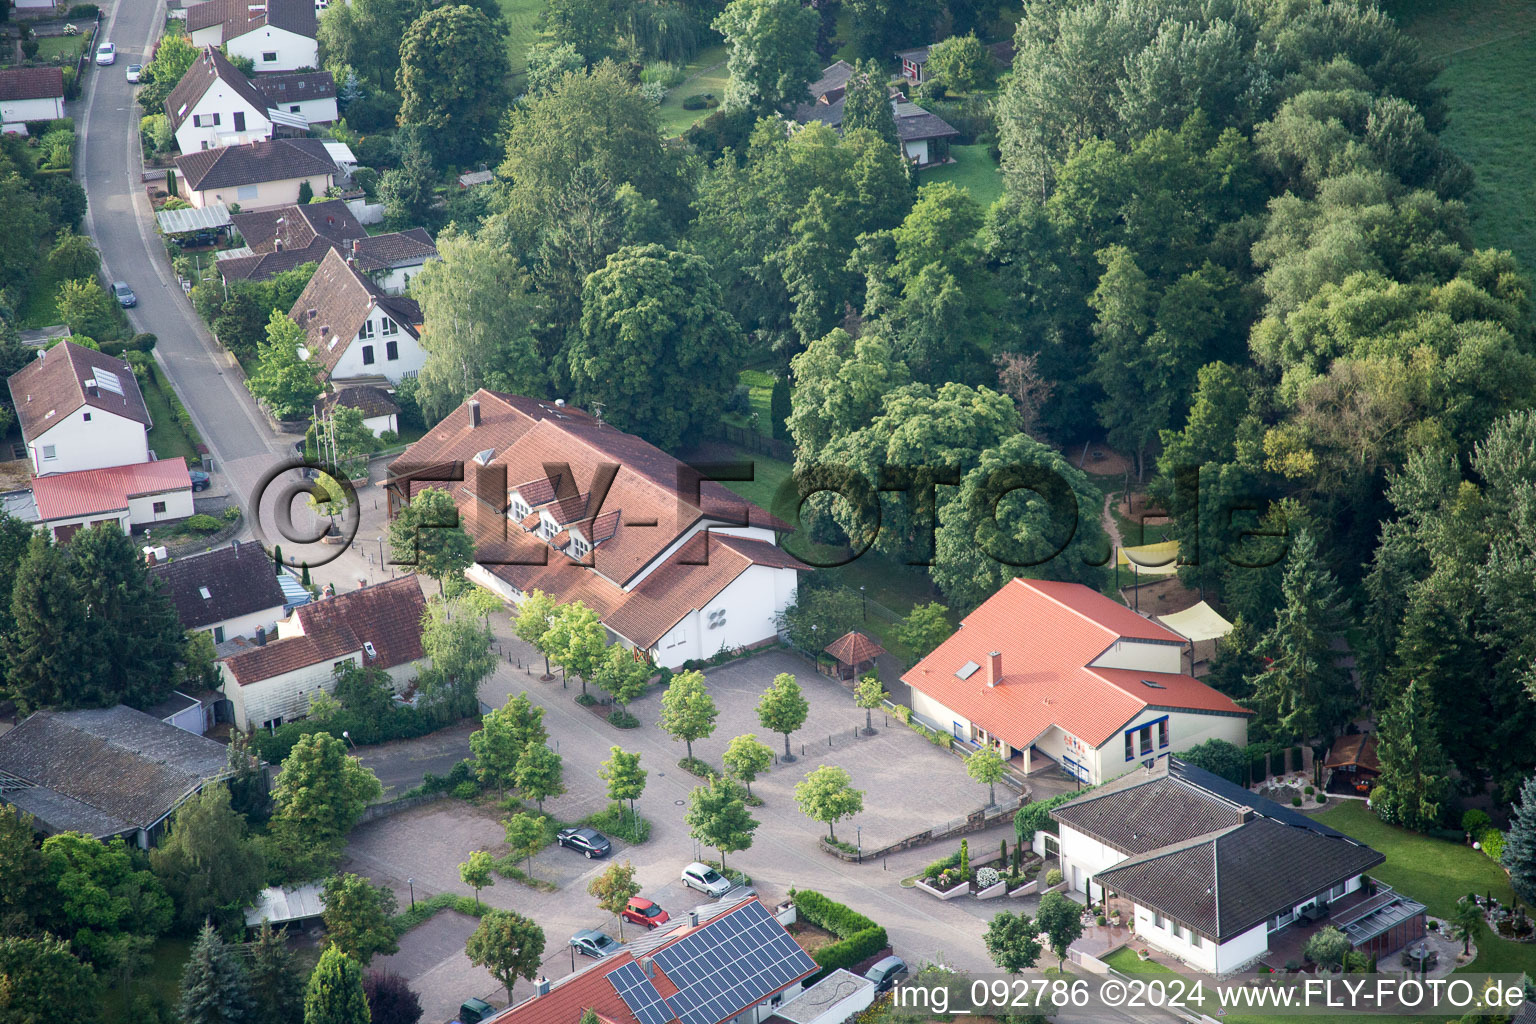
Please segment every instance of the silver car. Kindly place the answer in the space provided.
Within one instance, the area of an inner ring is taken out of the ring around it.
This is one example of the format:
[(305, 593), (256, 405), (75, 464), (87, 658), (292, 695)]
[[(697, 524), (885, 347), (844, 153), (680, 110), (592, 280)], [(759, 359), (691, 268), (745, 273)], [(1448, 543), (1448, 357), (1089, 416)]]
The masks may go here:
[(605, 933), (595, 929), (585, 929), (574, 934), (569, 941), (570, 945), (584, 955), (599, 959), (612, 955), (622, 949), (621, 944)]
[(115, 63), (116, 55), (115, 45), (109, 41), (103, 43), (97, 48), (95, 56), (95, 63), (100, 66), (107, 66)]
[(722, 897), (732, 888), (733, 883), (713, 868), (702, 863), (696, 862), (688, 864), (682, 871), (681, 879), (685, 886), (715, 897)]

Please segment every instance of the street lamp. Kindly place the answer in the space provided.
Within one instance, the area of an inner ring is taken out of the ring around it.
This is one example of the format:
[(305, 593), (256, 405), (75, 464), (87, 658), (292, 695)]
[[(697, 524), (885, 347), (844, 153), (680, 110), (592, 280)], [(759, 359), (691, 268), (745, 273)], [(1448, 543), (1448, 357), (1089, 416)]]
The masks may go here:
[(343, 730), (342, 736), (352, 748), (356, 752), (356, 746), (354, 742), (350, 740), (350, 736), (349, 731)]
[(414, 894), (414, 877), (408, 879), (408, 884), (410, 891), (410, 896), (411, 906), (414, 911), (415, 906)]
[(382, 569), (384, 565), (384, 556), (382, 544), (384, 539), (381, 535), (377, 540), (379, 547), (380, 568)]
[(859, 588), (861, 595), (863, 621), (867, 623), (867, 600), (866, 587), (862, 584)]
[(858, 851), (858, 863), (862, 864), (862, 849), (861, 826), (856, 825), (856, 832)]

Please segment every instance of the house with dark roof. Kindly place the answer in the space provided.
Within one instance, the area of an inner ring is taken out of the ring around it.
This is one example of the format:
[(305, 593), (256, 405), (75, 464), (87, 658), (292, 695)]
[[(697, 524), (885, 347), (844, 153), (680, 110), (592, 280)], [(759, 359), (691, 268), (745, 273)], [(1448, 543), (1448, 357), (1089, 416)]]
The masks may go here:
[(403, 453), (392, 466), (391, 503), (393, 509), (424, 487), (448, 489), (477, 545), (476, 562), (466, 574), (514, 603), (538, 589), (565, 603), (579, 599), (595, 611), (614, 640), (668, 668), (729, 650), (777, 640), (777, 618), (795, 599), (802, 564), (778, 546), (778, 534), (789, 526), (641, 439), (561, 401), (553, 402), (480, 390)]
[(180, 621), (185, 630), (210, 632), (215, 645), (235, 636), (253, 637), (259, 627), (274, 633), (279, 620), (285, 617), (286, 597), (278, 581), (276, 566), (259, 543), (234, 541), (226, 547), (153, 565), (148, 569), (176, 610)]
[(65, 116), (63, 72), (59, 67), (0, 69), (0, 132), (24, 132), (26, 123), (57, 119)]
[(486, 1024), (578, 1024), (589, 1008), (608, 1024), (757, 1024), (799, 994), (818, 967), (756, 895), (703, 905), (622, 946), (618, 951), (559, 980), (536, 979), (532, 997), (486, 1020)]
[(421, 643), (422, 621), (426, 608), (417, 578), (412, 574), (298, 607), (288, 618), (277, 622), (275, 638), (258, 628), (253, 642), (219, 660), (223, 695), (231, 701), (234, 727), (248, 732), (257, 727), (270, 728), (307, 716), (314, 694), (334, 691), (335, 672), (345, 664), (384, 670), (400, 693), (415, 677), (424, 654)]
[(76, 830), (99, 839), (122, 837), (144, 849), (156, 844), (164, 834), (166, 820), (180, 805), (208, 785), (230, 776), (225, 746), (150, 715), (121, 705), (111, 708), (68, 711), (40, 710), (0, 737), (0, 800), (34, 816), (34, 827), (47, 834)]
[(333, 415), (337, 408), (356, 409), (361, 415), (365, 426), (377, 437), (386, 432), (398, 432), (398, 418), (400, 410), (391, 393), (384, 388), (370, 385), (356, 385), (342, 388), (338, 391), (325, 393), (315, 404), (314, 415), (317, 420)]
[[(335, 87), (329, 72), (264, 75), (255, 83), (226, 59), (216, 46), (208, 45), (162, 104), (182, 153), (263, 141), (278, 135), (303, 134), (313, 124), (336, 121)], [(304, 104), (274, 102), (273, 97), (291, 93), (303, 93), (320, 102)]]
[(1025, 774), (1052, 763), (1082, 782), (1096, 784), (1216, 737), (1245, 747), (1251, 712), (1184, 671), (1185, 638), (1081, 584), (1015, 578), (965, 618), (958, 630), (901, 678), (910, 688), (914, 715), (970, 750), (989, 746)]
[(204, 0), (187, 7), (186, 26), (193, 43), (200, 47), (225, 47), (229, 55), (252, 59), (257, 72), (290, 72), (319, 67), (315, 0)]
[[(907, 101), (894, 87), (890, 92), (893, 115), (905, 158), (921, 167), (949, 161), (948, 145), (961, 134), (941, 118), (916, 104)], [(795, 120), (802, 125), (818, 122), (841, 131), (846, 90), (855, 69), (843, 61), (839, 61), (824, 70), (821, 77), (810, 86), (811, 100), (799, 106), (795, 113)]]
[(66, 340), (38, 353), (38, 357), (8, 378), (9, 392), (29, 454), (32, 472), (39, 476), (145, 463), (149, 461), (148, 432), (153, 424), (131, 367), (122, 360)]
[(1345, 933), (1355, 950), (1380, 958), (1425, 935), (1424, 906), (1366, 878), (1365, 873), (1386, 859), (1374, 849), (1309, 817), (1173, 757), (1134, 771), (1051, 811), (1058, 832), (1037, 832), (1034, 847), (1043, 856), (1058, 857), (1068, 885), (1092, 899), (1117, 898), (1132, 904), (1137, 941), (1151, 944), (1200, 970), (1225, 975), (1250, 966), (1277, 947), (1296, 948), (1312, 928), (1327, 922)]
[(419, 339), (424, 320), (419, 306), (411, 299), (388, 293), (338, 250), (328, 251), (288, 315), (306, 332), (307, 348), (301, 355), (315, 365), (318, 378), (333, 382), (387, 382), (397, 385), (404, 377), (417, 375), (427, 359)]
[(176, 159), (178, 196), (198, 208), (216, 204), (237, 205), (242, 212), (291, 205), (298, 202), (302, 186), (307, 182), (313, 195), (320, 196), (335, 183), (337, 168), (321, 139), (283, 138), (185, 153)]
[(342, 199), (322, 202), (233, 214), (229, 219), (245, 243), (246, 254), (219, 259), (218, 268), (225, 280), (263, 280), (307, 262), (320, 263), (332, 249), (352, 258), (353, 266), (374, 280), (387, 293), (400, 296), (427, 261), (438, 256), (431, 234), (420, 228), (371, 236)]

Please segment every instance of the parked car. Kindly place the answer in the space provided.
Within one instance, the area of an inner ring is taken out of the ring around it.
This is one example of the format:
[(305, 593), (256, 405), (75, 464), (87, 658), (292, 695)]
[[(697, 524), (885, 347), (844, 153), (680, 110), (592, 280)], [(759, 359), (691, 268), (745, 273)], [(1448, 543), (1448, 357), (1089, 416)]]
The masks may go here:
[(453, 1024), (480, 1024), (494, 1016), (497, 1012), (491, 1005), (477, 998), (471, 998), (464, 1001), (460, 1008)]
[(605, 933), (594, 929), (585, 929), (574, 934), (569, 941), (570, 945), (584, 955), (599, 959), (612, 955), (622, 949), (621, 944)]
[(718, 897), (724, 896), (734, 884), (710, 866), (697, 862), (687, 865), (681, 872), (681, 881), (689, 888), (695, 889), (708, 895)]
[(103, 43), (96, 49), (95, 62), (98, 66), (107, 66), (115, 63), (116, 55), (115, 44), (109, 41)]
[(567, 828), (559, 832), (556, 837), (558, 845), (581, 852), (589, 859), (607, 856), (611, 851), (611, 844), (607, 837), (592, 828)]
[(123, 308), (130, 308), (136, 306), (136, 296), (129, 286), (124, 282), (116, 281), (111, 284), (113, 296)]
[(892, 955), (884, 958), (873, 965), (864, 975), (865, 979), (874, 983), (876, 995), (884, 993), (908, 976), (910, 970), (900, 957)]
[(669, 914), (652, 901), (639, 896), (635, 896), (630, 898), (627, 906), (622, 915), (624, 919), (650, 928), (654, 928), (666, 923), (670, 920)]
[(126, 73), (126, 80), (130, 83), (139, 83), (141, 79), (141, 74), (144, 67), (140, 64), (135, 63), (127, 66)]
[(211, 475), (205, 472), (193, 470), (189, 474), (191, 479), (193, 492), (203, 491), (209, 489), (211, 485)]

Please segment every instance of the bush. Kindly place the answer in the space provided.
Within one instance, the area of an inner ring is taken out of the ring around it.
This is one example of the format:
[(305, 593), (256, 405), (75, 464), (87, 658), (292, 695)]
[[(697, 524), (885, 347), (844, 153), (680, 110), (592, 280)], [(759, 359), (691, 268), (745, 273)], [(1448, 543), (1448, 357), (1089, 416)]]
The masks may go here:
[(1095, 919), (1098, 926), (1106, 926), (1106, 917), (1102, 914), (1098, 914)]
[(610, 804), (607, 809), (590, 816), (582, 823), (634, 845), (642, 844), (648, 840), (651, 832), (651, 823), (642, 816), (631, 814), (623, 804), (615, 802)]
[(1492, 825), (1489, 815), (1478, 809), (1472, 809), (1465, 812), (1461, 819), (1461, 827), (1464, 832), (1475, 835)]
[(1059, 869), (1053, 868), (1045, 875), (1045, 887), (1050, 888), (1055, 886), (1061, 884), (1064, 879), (1063, 872)]
[(576, 704), (585, 707), (595, 706), (598, 702), (596, 698), (587, 693), (581, 693), (574, 698)]
[(1482, 852), (1498, 863), (1502, 863), (1502, 855), (1505, 844), (1505, 835), (1497, 829), (1490, 827), (1477, 834), (1475, 838), (1481, 845)]
[(712, 94), (704, 93), (702, 94), (695, 94), (685, 97), (682, 102), (683, 110), (694, 110), (713, 109), (719, 105), (719, 99)]
[(98, 17), (100, 12), (99, 5), (94, 3), (82, 3), (72, 5), (68, 10), (65, 17), (71, 19), (84, 18), (93, 18)]
[(640, 83), (645, 84), (656, 83), (665, 88), (670, 88), (682, 83), (686, 77), (682, 68), (677, 64), (667, 61), (656, 61), (645, 66), (640, 73)]
[(228, 522), (235, 522), (240, 518), (241, 514), (240, 510), (238, 506), (228, 506), (223, 513), (223, 518)]
[(927, 879), (937, 878), (944, 870), (958, 866), (960, 859), (960, 854), (958, 850), (951, 855), (931, 863), (924, 869), (923, 877)]
[(1001, 877), (997, 870), (990, 867), (981, 867), (976, 873), (976, 883), (978, 887), (984, 889), (996, 884), (1001, 881)]
[(607, 716), (607, 722), (617, 728), (624, 729), (630, 729), (637, 728), (640, 724), (638, 718), (627, 711), (616, 709)]
[(1326, 803), (1328, 798), (1326, 793), (1320, 792), (1316, 794), (1316, 800), (1318, 804)]
[(1298, 807), (1302, 806), (1302, 798), (1299, 796), (1294, 796), (1291, 801), (1293, 807)]
[(667, 87), (657, 82), (641, 84), (639, 92), (646, 99), (657, 105), (662, 103), (667, 93)]
[(204, 514), (195, 514), (186, 520), (185, 525), (190, 530), (200, 533), (213, 533), (223, 528), (220, 521), (211, 516)]
[(722, 773), (706, 762), (696, 757), (691, 758), (685, 757), (678, 762), (678, 766), (690, 774), (702, 779), (709, 780)]
[(837, 936), (840, 940), (813, 951), (811, 955), (822, 971), (806, 980), (810, 984), (838, 968), (849, 968), (873, 956), (889, 946), (889, 942), (884, 928), (843, 904), (833, 901), (818, 892), (791, 890), (790, 896), (795, 905), (798, 917)]
[(457, 784), (453, 789), (453, 796), (457, 799), (468, 801), (474, 799), (479, 793), (480, 789), (478, 784), (472, 781), (468, 781)]
[(1313, 795), (1315, 791), (1313, 786), (1309, 785), (1304, 787), (1304, 793), (1309, 796)]

